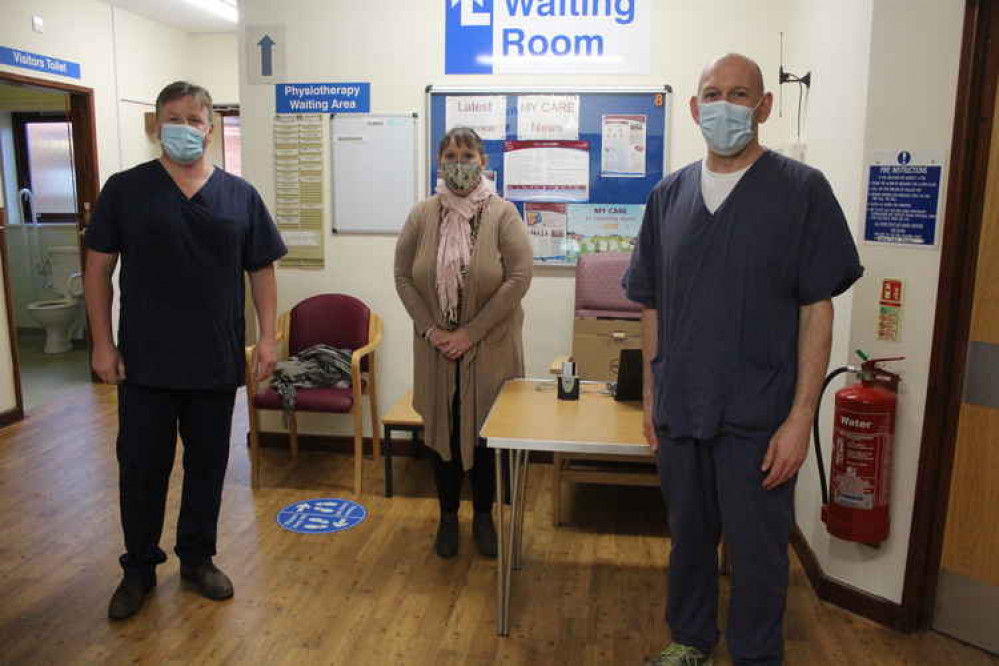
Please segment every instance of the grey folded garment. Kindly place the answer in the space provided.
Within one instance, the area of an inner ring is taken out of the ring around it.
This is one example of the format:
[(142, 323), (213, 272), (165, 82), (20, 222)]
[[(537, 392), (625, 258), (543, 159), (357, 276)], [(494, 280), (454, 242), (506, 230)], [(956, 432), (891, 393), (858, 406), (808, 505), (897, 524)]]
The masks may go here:
[(271, 380), (271, 387), (280, 395), (286, 418), (295, 408), (297, 390), (301, 388), (350, 388), (352, 350), (335, 348), (324, 344), (318, 344), (305, 349), (287, 360), (276, 363)]

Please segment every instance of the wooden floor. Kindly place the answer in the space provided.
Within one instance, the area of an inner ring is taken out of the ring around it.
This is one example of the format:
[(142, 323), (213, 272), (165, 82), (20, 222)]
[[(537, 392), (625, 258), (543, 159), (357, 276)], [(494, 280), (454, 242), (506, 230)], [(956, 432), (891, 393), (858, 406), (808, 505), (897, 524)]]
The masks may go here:
[[(114, 391), (105, 387), (85, 387), (0, 433), (0, 664), (336, 664), (341, 665), (637, 664), (669, 639), (662, 620), (667, 542), (663, 530), (664, 513), (655, 490), (639, 488), (586, 487), (568, 507), (574, 524), (555, 530), (551, 525), (550, 475), (546, 464), (532, 467), (527, 517), (524, 569), (514, 577), (511, 636), (495, 637), (495, 563), (473, 553), (466, 506), (463, 510), (461, 555), (445, 562), (431, 554), (437, 513), (427, 461), (402, 459), (397, 466), (397, 497), (382, 498), (380, 466), (367, 462), (367, 488), (377, 491), (362, 498), (370, 517), (355, 529), (335, 535), (298, 535), (283, 531), (274, 523), (278, 509), (297, 500), (323, 496), (350, 497), (351, 465), (347, 457), (306, 451), (293, 469), (283, 451), (266, 451), (263, 489), (250, 492), (243, 405), (238, 404), (221, 526), (219, 564), (235, 579), (236, 598), (224, 603), (208, 602), (180, 585), (176, 557), (159, 568), (159, 585), (138, 617), (120, 624), (106, 620), (106, 604), (120, 574), (116, 559), (121, 547), (113, 437), (115, 429)], [(817, 601), (796, 562), (787, 621), (787, 664), (794, 666), (922, 664), (999, 665), (997, 659), (936, 634), (900, 635)], [(172, 549), (180, 475), (175, 471), (163, 548)], [(730, 664), (723, 647), (716, 663)]]

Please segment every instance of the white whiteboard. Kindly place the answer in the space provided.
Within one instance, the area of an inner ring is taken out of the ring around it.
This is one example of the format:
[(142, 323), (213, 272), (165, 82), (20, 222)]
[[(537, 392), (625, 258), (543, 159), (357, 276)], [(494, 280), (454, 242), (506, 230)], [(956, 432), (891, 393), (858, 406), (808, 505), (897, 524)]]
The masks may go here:
[(334, 232), (398, 233), (417, 199), (418, 127), (416, 114), (334, 114), (331, 120), (332, 227)]

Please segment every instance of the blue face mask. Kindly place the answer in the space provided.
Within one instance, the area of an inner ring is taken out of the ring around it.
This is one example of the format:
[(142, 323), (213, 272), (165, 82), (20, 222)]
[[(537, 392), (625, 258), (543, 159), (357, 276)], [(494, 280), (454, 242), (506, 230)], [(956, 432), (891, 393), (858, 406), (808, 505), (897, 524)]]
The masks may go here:
[(164, 151), (171, 160), (180, 164), (190, 164), (198, 160), (204, 154), (204, 142), (205, 136), (198, 130), (190, 126), (181, 124), (164, 124), (161, 128), (161, 140)]
[(754, 136), (752, 116), (759, 104), (752, 108), (723, 101), (699, 104), (700, 127), (709, 149), (716, 154), (723, 156), (730, 156), (742, 151)]

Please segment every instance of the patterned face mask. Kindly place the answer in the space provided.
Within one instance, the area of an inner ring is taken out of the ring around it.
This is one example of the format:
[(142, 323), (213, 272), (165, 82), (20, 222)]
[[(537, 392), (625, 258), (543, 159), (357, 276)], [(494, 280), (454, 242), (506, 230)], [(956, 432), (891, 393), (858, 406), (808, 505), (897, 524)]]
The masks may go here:
[(458, 196), (464, 196), (470, 193), (479, 185), (482, 175), (482, 165), (478, 162), (447, 162), (442, 165), (441, 176), (449, 190)]

